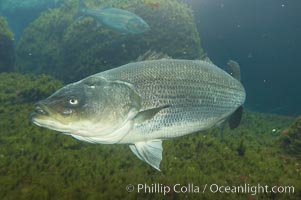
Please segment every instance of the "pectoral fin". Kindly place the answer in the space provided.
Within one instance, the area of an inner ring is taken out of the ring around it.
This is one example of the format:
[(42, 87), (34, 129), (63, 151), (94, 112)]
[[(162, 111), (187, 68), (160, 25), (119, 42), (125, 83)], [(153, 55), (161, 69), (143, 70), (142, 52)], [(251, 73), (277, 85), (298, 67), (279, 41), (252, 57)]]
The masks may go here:
[(162, 152), (163, 150), (162, 145), (162, 141), (160, 140), (153, 140), (149, 141), (143, 142), (138, 142), (129, 146), (132, 152), (141, 160), (147, 163), (159, 171), (160, 171), (160, 163), (162, 159)]
[(159, 108), (154, 108), (142, 111), (139, 112), (134, 119), (135, 123), (141, 123), (148, 120), (152, 119), (157, 113), (163, 109), (170, 107), (169, 105), (164, 105), (166, 106), (157, 107)]

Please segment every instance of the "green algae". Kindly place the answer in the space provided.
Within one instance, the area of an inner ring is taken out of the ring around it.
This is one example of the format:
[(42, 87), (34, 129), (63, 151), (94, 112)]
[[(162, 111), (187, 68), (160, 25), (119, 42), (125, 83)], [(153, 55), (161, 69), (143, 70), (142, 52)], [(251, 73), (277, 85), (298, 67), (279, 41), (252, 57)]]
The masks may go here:
[(280, 140), (281, 146), (283, 150), (287, 153), (292, 155), (296, 157), (300, 160), (301, 160), (301, 116), (300, 116), (286, 129), (284, 129), (281, 133), (282, 136)]
[(125, 1), (113, 0), (108, 1), (98, 0), (88, 0), (84, 3), (90, 8), (99, 8), (107, 6), (111, 6), (128, 10), (140, 16), (150, 24), (151, 31), (138, 35), (125, 35), (103, 27), (97, 27), (96, 23), (92, 18), (87, 17), (77, 21), (77, 2), (68, 0), (59, 8), (50, 10), (44, 13), (26, 28), (18, 46), (17, 51), (18, 56), (17, 65), (18, 71), (50, 74), (57, 78), (66, 82), (71, 82), (101, 71), (129, 63), (145, 52), (150, 49), (163, 52), (174, 58), (193, 59), (200, 58), (203, 52), (200, 46), (200, 39), (193, 18), (192, 11), (187, 5), (171, 0), (161, 0), (157, 2), (161, 5), (155, 9), (151, 7), (142, 0)]
[(4, 17), (0, 16), (0, 72), (12, 71), (15, 63), (15, 55), (14, 40), (14, 36), (12, 32), (10, 30), (6, 21)]
[(13, 40), (13, 34), (10, 30), (6, 21), (4, 17), (0, 16), (0, 34), (6, 37), (11, 40)]
[(24, 75), (17, 73), (0, 73), (0, 87), (2, 88), (0, 94), (0, 99), (1, 107), (3, 107), (11, 105), (15, 105), (25, 103), (33, 103), (48, 96), (63, 85), (60, 81), (54, 79), (48, 75), (32, 76), (34, 75)]
[[(68, 136), (43, 128), (38, 127), (30, 123), (29, 114), (33, 109), (33, 104), (36, 100), (44, 98), (62, 86), (60, 82), (46, 75), (36, 76), (13, 73), (1, 73), (0, 78), (0, 87), (10, 88), (6, 90), (0, 90), (0, 119), (1, 134), (0, 141), (0, 199), (158, 199), (289, 199), (301, 199), (301, 162), (294, 157), (283, 152), (278, 143), (282, 131), (291, 123), (292, 119), (287, 117), (249, 112), (245, 112), (241, 125), (236, 130), (225, 129), (223, 133), (216, 129), (172, 140), (163, 141), (163, 158), (161, 166), (162, 172), (158, 172), (138, 159), (132, 154), (127, 145), (113, 145), (91, 144), (79, 141)], [(249, 194), (236, 194), (212, 193), (208, 190), (204, 193), (180, 193), (170, 192), (165, 197), (162, 193), (126, 192), (125, 187), (130, 184), (136, 185), (145, 183), (149, 185), (157, 183), (172, 187), (176, 184), (187, 185), (192, 183), (201, 187), (207, 184), (232, 185), (257, 184), (273, 186), (291, 185), (295, 187), (295, 194), (288, 194), (263, 193), (253, 196)], [(240, 155), (237, 150), (242, 144), (243, 140), (244, 155)], [(35, 95), (22, 95), (34, 90)], [(274, 128), (280, 131), (273, 133)]]

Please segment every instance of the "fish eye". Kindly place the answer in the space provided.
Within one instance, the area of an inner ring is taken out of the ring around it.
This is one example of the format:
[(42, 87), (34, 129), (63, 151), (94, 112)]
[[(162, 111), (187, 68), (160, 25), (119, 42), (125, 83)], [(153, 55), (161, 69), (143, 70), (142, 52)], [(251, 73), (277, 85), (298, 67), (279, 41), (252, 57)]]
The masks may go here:
[(71, 97), (70, 99), (69, 97), (68, 103), (71, 105), (78, 105), (79, 101), (77, 98), (73, 97)]

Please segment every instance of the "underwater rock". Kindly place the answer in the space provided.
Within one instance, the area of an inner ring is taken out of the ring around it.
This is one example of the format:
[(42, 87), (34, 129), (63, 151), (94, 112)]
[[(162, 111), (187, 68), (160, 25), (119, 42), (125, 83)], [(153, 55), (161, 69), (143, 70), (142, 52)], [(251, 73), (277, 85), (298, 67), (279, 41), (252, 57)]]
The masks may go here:
[(285, 129), (281, 132), (281, 146), (282, 148), (285, 152), (295, 156), (300, 159), (301, 159), (301, 116), (299, 116), (295, 121), (289, 128)]
[(14, 39), (13, 34), (9, 29), (8, 25), (4, 17), (0, 17), (0, 72), (3, 72), (12, 71), (15, 61), (15, 56)]
[(193, 18), (191, 9), (186, 5), (170, 0), (157, 0), (161, 5), (157, 8), (151, 7), (142, 0), (125, 1), (113, 0), (106, 1), (98, 0), (93, 1), (89, 0), (83, 1), (88, 8), (102, 8), (108, 6), (127, 10), (136, 14), (146, 21), (150, 27), (150, 31), (138, 35), (122, 34), (104, 27), (97, 27), (97, 23), (93, 18), (89, 17), (81, 19), (77, 19), (77, 8), (78, 6), (76, 1), (67, 0), (60, 8), (50, 10), (44, 13), (26, 28), (17, 49), (17, 69), (22, 72), (47, 73), (66, 82), (70, 82), (78, 80), (89, 75), (128, 63), (134, 60), (140, 55), (151, 49), (163, 52), (174, 58), (193, 59), (201, 57), (203, 50), (201, 49), (199, 36)]

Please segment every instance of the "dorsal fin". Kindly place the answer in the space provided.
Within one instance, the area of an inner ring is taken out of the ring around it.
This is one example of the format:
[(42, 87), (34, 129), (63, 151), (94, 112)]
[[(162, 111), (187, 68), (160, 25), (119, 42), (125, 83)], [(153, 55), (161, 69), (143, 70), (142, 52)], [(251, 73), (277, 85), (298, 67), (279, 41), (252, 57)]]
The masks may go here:
[(148, 51), (144, 53), (145, 54), (139, 56), (136, 61), (138, 62), (141, 61), (151, 60), (166, 59), (171, 59), (171, 57), (170, 57), (164, 53), (160, 52), (156, 52), (155, 50), (148, 50)]
[(210, 64), (214, 64), (210, 58), (209, 58), (207, 53), (203, 53), (201, 56), (200, 60), (201, 58), (201, 60)]
[(239, 81), (241, 80), (240, 69), (240, 65), (238, 64), (239, 63), (233, 60), (229, 60), (227, 64), (227, 68), (226, 71), (233, 77)]

